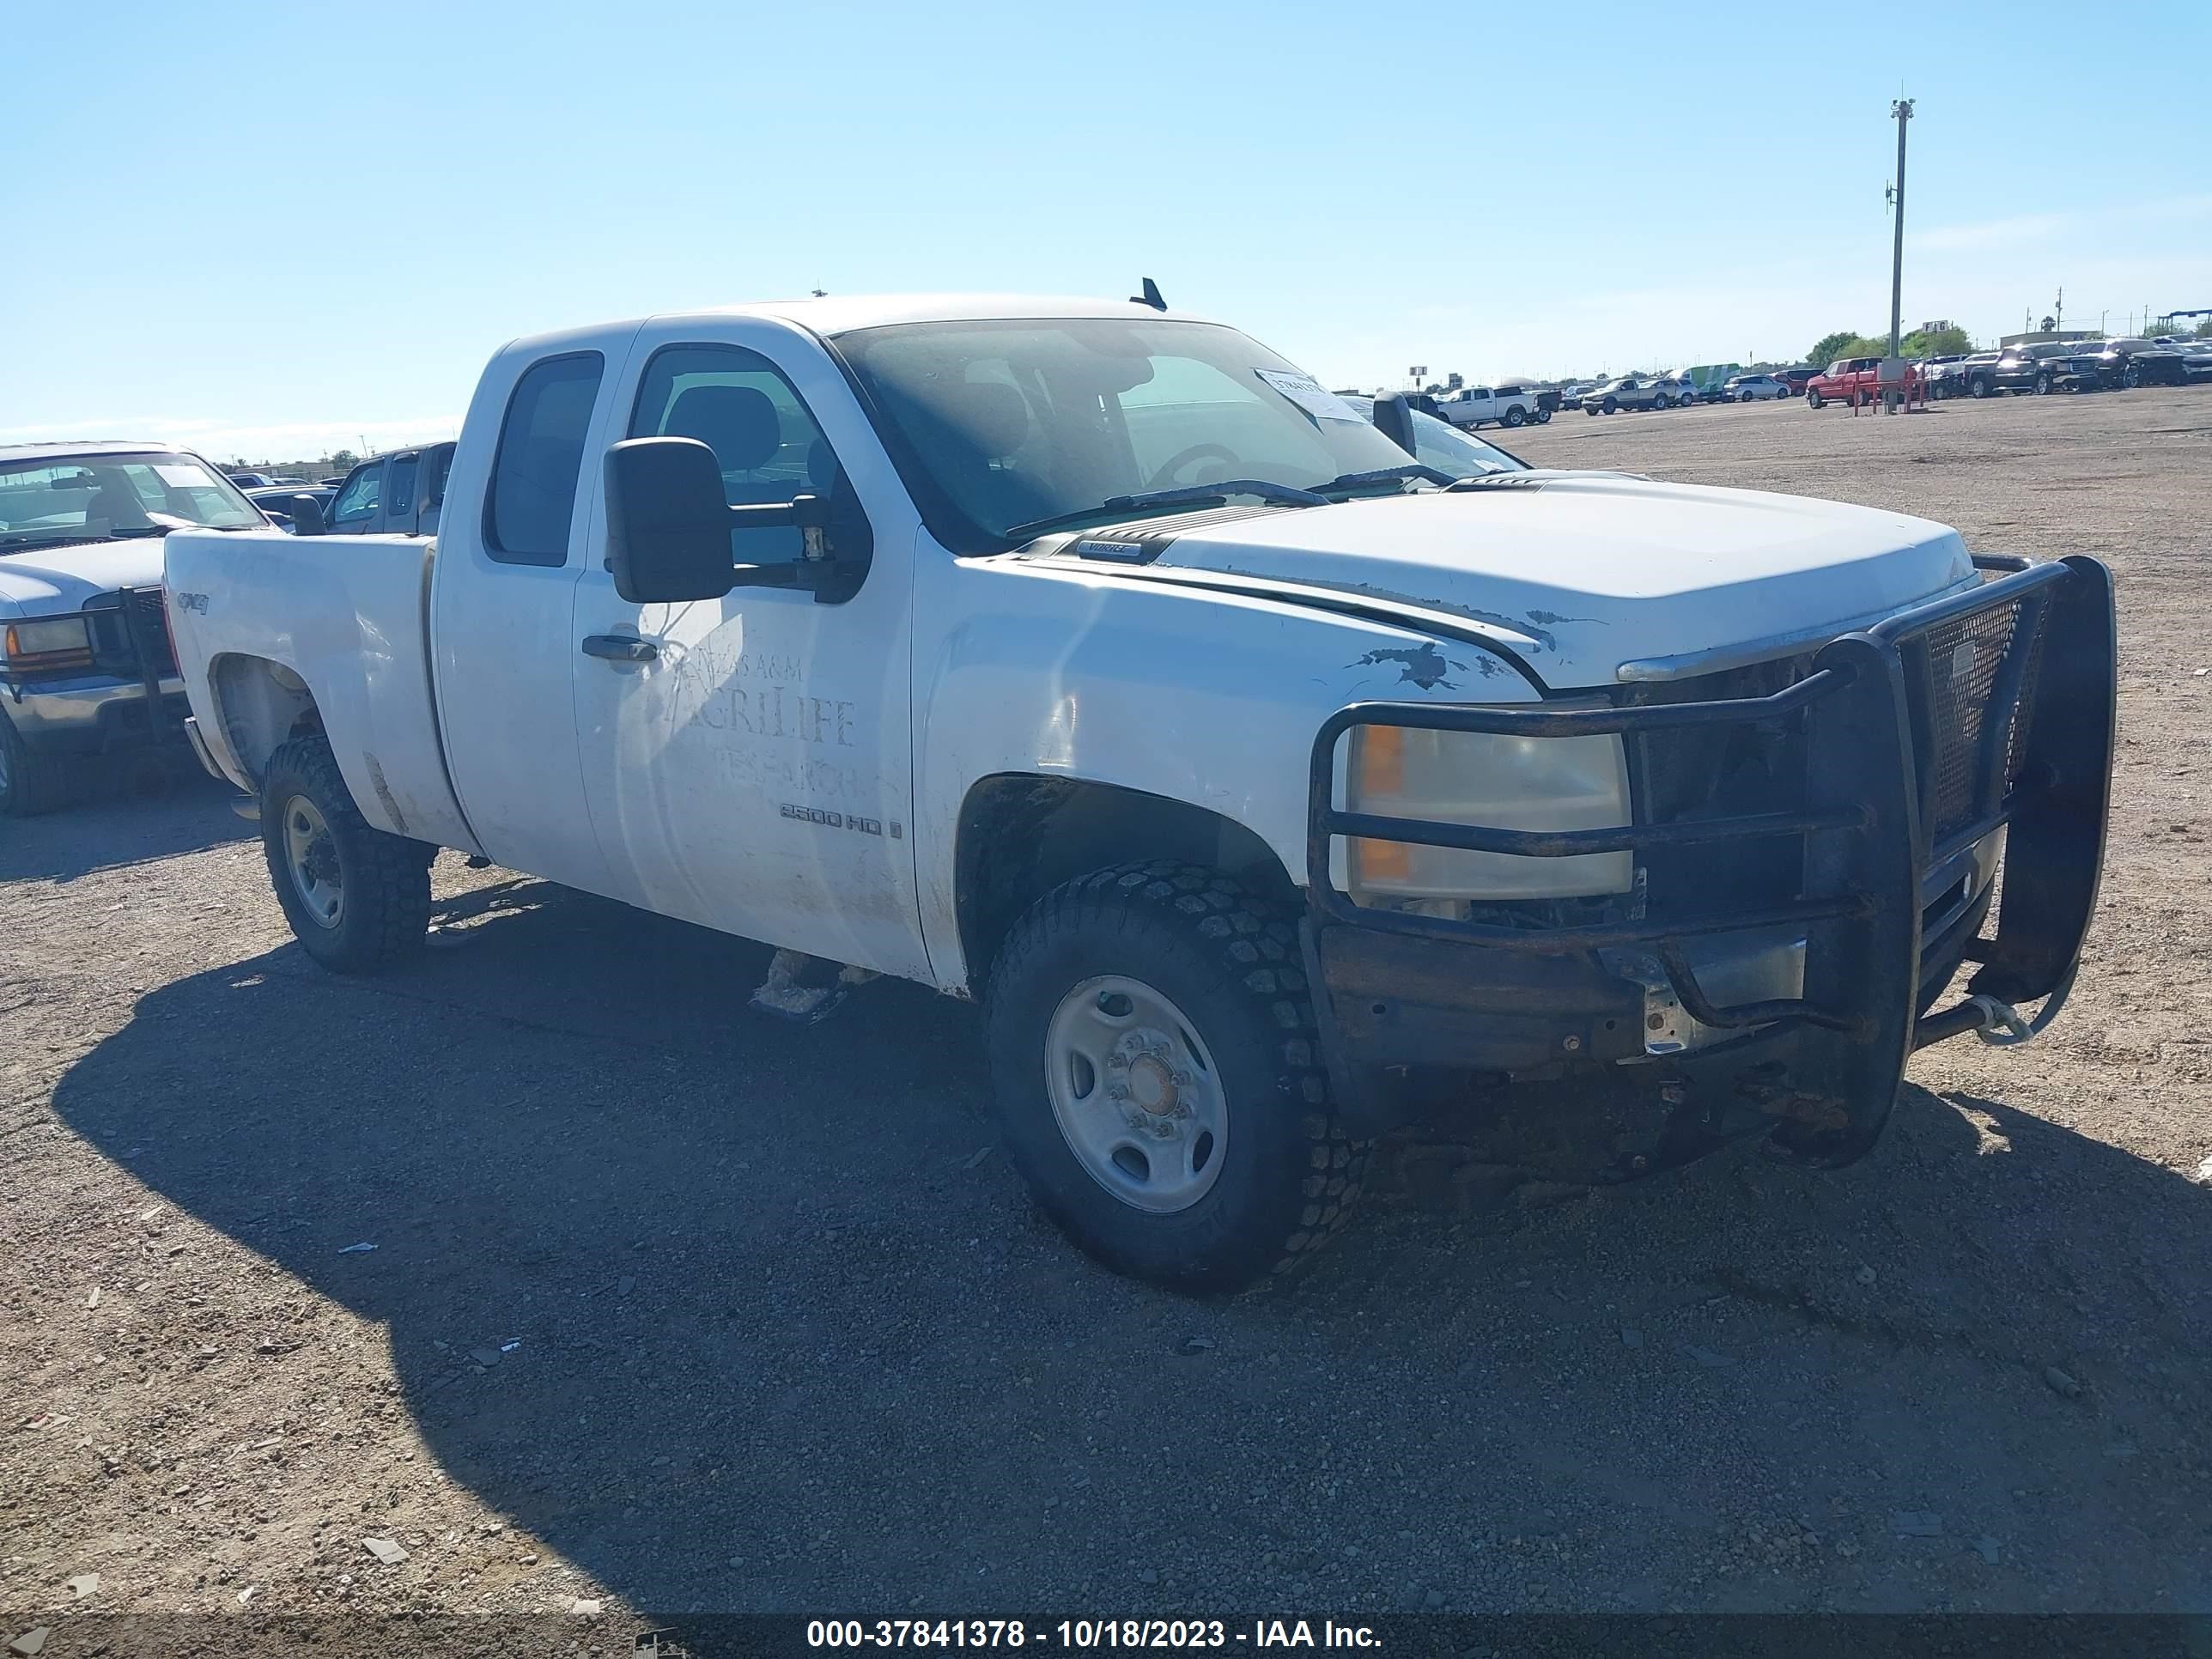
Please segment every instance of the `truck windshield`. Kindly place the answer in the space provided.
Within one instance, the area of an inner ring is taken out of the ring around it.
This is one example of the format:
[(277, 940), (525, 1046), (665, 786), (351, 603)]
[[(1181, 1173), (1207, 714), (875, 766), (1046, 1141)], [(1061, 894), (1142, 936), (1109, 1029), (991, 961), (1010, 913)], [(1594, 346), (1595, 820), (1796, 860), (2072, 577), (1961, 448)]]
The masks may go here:
[(908, 324), (848, 331), (834, 342), (890, 428), (885, 439), (939, 538), (963, 553), (1005, 550), (1012, 527), (1097, 511), (1102, 520), (1115, 515), (1102, 504), (1115, 497), (1243, 479), (1311, 490), (1350, 475), (1405, 466), (1407, 457), (1352, 407), (1271, 351), (1226, 326), (1175, 320), (1047, 319)]
[(171, 529), (200, 526), (222, 530), (267, 527), (268, 520), (222, 476), (198, 458), (167, 451), (41, 457), (34, 465), (0, 463), (0, 554), (32, 546), (105, 541), (162, 535)]

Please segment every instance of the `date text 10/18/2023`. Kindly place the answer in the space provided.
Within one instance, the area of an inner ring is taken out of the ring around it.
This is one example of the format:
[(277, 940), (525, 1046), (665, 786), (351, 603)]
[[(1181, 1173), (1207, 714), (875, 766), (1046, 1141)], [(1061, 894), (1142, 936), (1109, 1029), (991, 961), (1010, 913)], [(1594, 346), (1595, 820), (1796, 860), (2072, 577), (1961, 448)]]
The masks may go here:
[(1248, 1627), (1208, 1620), (1110, 1619), (1031, 1622), (999, 1620), (938, 1620), (902, 1619), (889, 1620), (808, 1620), (805, 1635), (809, 1648), (998, 1648), (1054, 1647), (1075, 1650), (1149, 1649), (1375, 1649), (1382, 1644), (1370, 1626), (1298, 1619), (1253, 1620)]

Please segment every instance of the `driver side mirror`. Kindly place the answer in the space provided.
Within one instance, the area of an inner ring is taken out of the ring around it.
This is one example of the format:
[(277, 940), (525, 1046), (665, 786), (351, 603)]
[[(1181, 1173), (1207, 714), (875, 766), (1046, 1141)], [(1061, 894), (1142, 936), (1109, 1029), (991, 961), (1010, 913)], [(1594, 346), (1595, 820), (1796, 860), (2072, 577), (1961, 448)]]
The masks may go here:
[(1372, 422), (1381, 433), (1409, 454), (1415, 453), (1416, 439), (1410, 402), (1403, 393), (1376, 397), (1373, 403)]
[(268, 499), (258, 504), (268, 509), (278, 512), (289, 521), (295, 536), (319, 536), (327, 533), (327, 526), (320, 504), (313, 495), (302, 495)]
[[(606, 453), (607, 566), (620, 596), (630, 603), (677, 603), (720, 598), (737, 586), (775, 586), (811, 591), (820, 603), (850, 598), (867, 568), (873, 538), (848, 488), (832, 499), (802, 492), (788, 501), (732, 507), (726, 503), (719, 460), (709, 446), (696, 439), (660, 435), (619, 441)], [(806, 552), (797, 561), (756, 564), (733, 563), (732, 532), (783, 527), (799, 528)]]
[(606, 564), (621, 599), (629, 603), (672, 603), (720, 598), (735, 586), (730, 517), (719, 465), (712, 448), (697, 440), (677, 437), (649, 437), (620, 441), (609, 448), (605, 461), (607, 527)]

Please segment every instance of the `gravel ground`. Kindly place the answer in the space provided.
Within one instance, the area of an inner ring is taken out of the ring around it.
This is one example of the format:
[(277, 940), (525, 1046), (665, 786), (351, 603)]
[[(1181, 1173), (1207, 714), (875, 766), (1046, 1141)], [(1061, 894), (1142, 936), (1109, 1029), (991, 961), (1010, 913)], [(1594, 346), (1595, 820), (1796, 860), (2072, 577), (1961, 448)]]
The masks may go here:
[(1463, 1140), (1438, 1131), (1389, 1147), (1374, 1206), (1297, 1288), (1225, 1303), (1185, 1300), (1106, 1276), (1032, 1215), (988, 1127), (975, 1012), (911, 986), (875, 985), (832, 1025), (793, 1031), (742, 1012), (763, 950), (506, 873), (439, 862), (440, 947), (408, 973), (368, 983), (322, 974), (289, 941), (249, 827), (197, 775), (128, 779), (55, 817), (0, 827), (0, 1643), (43, 1623), (61, 1654), (85, 1614), (322, 1614), (724, 1610), (939, 1615), (1672, 1610), (2212, 1610), (2205, 1159), (2212, 1151), (2212, 997), (2197, 975), (2212, 926), (2204, 581), (2212, 510), (2212, 389), (1967, 404), (1894, 420), (1765, 405), (1559, 421), (1504, 438), (1533, 460), (1840, 496), (1954, 522), (1980, 549), (2103, 555), (2119, 574), (2124, 738), (2105, 900), (2073, 1007), (2045, 1040), (2013, 1054), (1957, 1042), (1922, 1054), (1883, 1147), (1849, 1172), (1807, 1176), (1744, 1155), (1593, 1198), (1486, 1179)]

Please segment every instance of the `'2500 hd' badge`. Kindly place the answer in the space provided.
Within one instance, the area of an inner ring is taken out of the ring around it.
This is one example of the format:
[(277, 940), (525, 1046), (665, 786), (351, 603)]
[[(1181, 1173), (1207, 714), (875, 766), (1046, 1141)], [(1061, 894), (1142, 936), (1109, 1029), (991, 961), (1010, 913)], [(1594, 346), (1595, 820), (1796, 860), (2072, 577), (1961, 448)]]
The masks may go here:
[(786, 803), (780, 806), (780, 815), (786, 819), (805, 822), (825, 828), (840, 829), (879, 836), (888, 834), (891, 839), (902, 839), (902, 824), (894, 820), (886, 826), (884, 821), (871, 817), (841, 813), (836, 811)]

